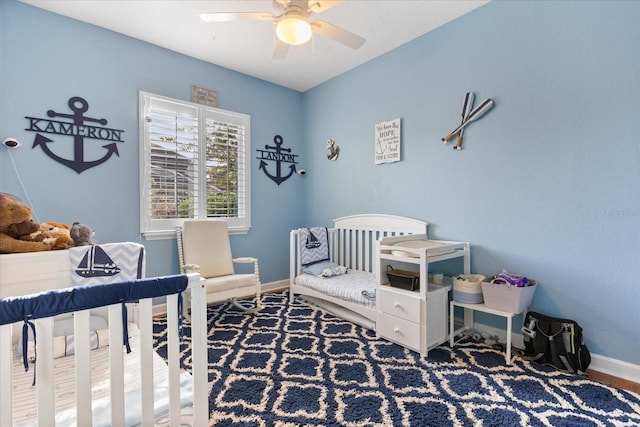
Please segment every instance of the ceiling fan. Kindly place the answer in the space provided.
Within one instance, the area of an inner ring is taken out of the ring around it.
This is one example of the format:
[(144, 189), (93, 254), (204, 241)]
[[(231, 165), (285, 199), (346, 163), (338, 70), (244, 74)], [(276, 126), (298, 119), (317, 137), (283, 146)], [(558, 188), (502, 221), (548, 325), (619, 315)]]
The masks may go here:
[(273, 59), (281, 59), (286, 57), (290, 46), (300, 45), (309, 41), (314, 33), (329, 38), (353, 49), (357, 49), (365, 43), (365, 39), (346, 30), (321, 20), (309, 21), (311, 14), (324, 12), (341, 2), (341, 0), (273, 0), (273, 6), (275, 10), (274, 14), (259, 12), (203, 13), (199, 15), (203, 21), (212, 23), (245, 20), (270, 21), (275, 22), (276, 42), (273, 54)]

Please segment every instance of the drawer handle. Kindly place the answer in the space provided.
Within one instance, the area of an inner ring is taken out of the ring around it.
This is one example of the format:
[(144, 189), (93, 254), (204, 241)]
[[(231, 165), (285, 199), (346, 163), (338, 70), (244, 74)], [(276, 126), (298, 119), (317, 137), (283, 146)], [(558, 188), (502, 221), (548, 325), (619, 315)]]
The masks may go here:
[(400, 334), (400, 329), (397, 327), (395, 327), (393, 331), (395, 332), (393, 333)]
[(397, 302), (395, 302), (393, 306), (395, 307), (393, 308), (399, 308), (402, 306)]

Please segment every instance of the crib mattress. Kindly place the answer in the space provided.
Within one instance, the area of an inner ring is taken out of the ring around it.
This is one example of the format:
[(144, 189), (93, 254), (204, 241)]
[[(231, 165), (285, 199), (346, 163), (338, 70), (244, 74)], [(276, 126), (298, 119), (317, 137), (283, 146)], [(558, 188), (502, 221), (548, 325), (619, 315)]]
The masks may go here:
[(308, 274), (302, 274), (296, 277), (295, 282), (297, 285), (306, 287), (336, 298), (361, 305), (366, 307), (375, 309), (376, 305), (375, 299), (367, 298), (363, 296), (363, 291), (374, 293), (376, 288), (376, 279), (375, 274), (358, 270), (350, 270), (345, 274), (326, 278), (318, 277)]
[[(13, 413), (15, 426), (37, 426), (36, 399), (36, 388), (32, 387), (34, 367), (32, 364), (28, 372), (24, 371), (21, 356), (14, 352), (12, 373), (13, 389)], [(129, 323), (129, 332), (131, 353), (124, 353), (125, 391), (125, 420), (127, 426), (135, 426), (141, 423), (140, 371), (139, 330), (135, 325)], [(110, 426), (109, 346), (91, 351), (91, 360), (93, 422), (93, 426)], [(54, 359), (56, 426), (75, 426), (75, 376), (73, 355)], [(155, 410), (157, 426), (165, 425), (168, 411), (168, 368), (161, 356), (153, 352)], [(181, 404), (183, 408), (183, 425), (191, 425), (191, 405), (193, 398), (192, 375), (183, 372), (180, 377), (181, 393)]]

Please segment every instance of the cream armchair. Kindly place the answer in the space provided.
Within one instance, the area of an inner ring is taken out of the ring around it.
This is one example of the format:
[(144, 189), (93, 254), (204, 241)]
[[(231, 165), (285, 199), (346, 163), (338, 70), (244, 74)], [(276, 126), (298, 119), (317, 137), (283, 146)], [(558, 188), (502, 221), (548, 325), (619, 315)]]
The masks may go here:
[[(207, 303), (229, 300), (236, 307), (247, 312), (256, 312), (262, 309), (261, 298), (261, 285), (259, 275), (258, 259), (254, 258), (232, 258), (229, 236), (226, 221), (216, 220), (185, 220), (183, 226), (176, 229), (179, 261), (181, 273), (198, 272), (206, 281)], [(238, 263), (254, 263), (254, 272), (246, 274), (235, 274), (233, 262)], [(256, 303), (252, 308), (238, 302), (237, 298), (252, 296), (255, 294)], [(188, 317), (189, 308), (185, 297), (184, 314)]]

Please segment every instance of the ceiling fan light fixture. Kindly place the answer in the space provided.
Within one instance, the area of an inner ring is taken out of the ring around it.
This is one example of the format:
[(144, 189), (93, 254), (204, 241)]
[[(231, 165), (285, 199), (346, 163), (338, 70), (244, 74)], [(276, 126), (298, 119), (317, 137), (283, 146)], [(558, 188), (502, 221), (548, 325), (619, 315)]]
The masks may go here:
[(276, 35), (281, 41), (290, 45), (300, 45), (306, 43), (311, 39), (312, 33), (311, 27), (308, 21), (302, 17), (294, 16), (286, 16), (277, 21), (276, 27)]

